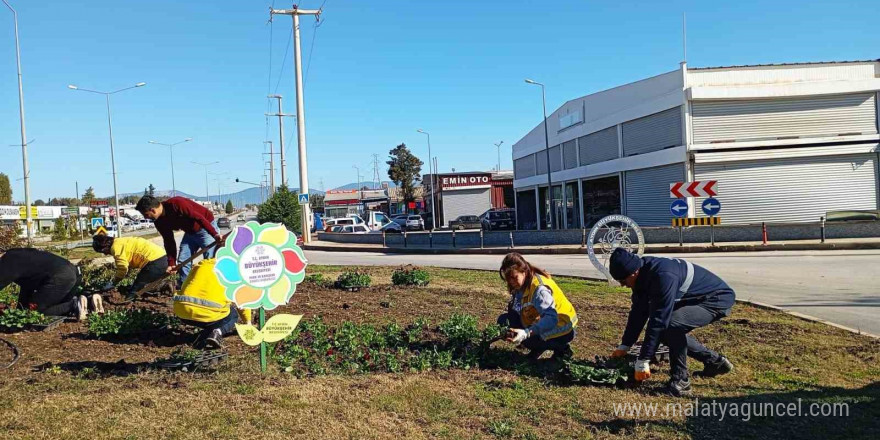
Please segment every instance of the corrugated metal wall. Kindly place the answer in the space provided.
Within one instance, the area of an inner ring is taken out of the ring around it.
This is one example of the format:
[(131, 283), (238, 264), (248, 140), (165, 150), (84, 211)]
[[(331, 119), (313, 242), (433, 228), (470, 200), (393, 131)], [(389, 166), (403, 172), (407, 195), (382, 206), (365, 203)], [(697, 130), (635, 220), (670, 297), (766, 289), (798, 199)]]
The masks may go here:
[[(723, 224), (736, 224), (770, 222), (817, 222), (827, 211), (840, 210), (877, 210), (877, 174), (876, 153), (852, 155), (788, 158), (736, 162), (704, 163), (695, 165), (696, 180), (718, 180), (719, 190), (718, 198), (722, 206), (720, 216)], [(698, 199), (697, 211), (702, 215), (701, 207), (702, 200)]]
[(683, 163), (630, 171), (625, 172), (625, 214), (632, 218), (641, 226), (669, 226), (671, 222), (669, 188), (669, 184), (686, 180)]
[(664, 149), (664, 148), (682, 145), (682, 130), (681, 107), (679, 106), (622, 124), (622, 132), (624, 155), (629, 156), (636, 154), (641, 154)]
[(578, 167), (577, 153), (577, 145), (576, 140), (571, 140), (563, 144), (563, 164), (565, 169), (570, 169)]
[(536, 161), (536, 175), (542, 175), (547, 173), (547, 151), (542, 150), (535, 153)]
[(519, 179), (534, 176), (536, 170), (535, 155), (530, 153), (530, 155), (514, 160), (514, 167), (515, 179)]
[(471, 189), (448, 191), (443, 192), (443, 215), (444, 226), (448, 226), (449, 221), (451, 221), (462, 215), (474, 215), (478, 216), (487, 210), (491, 208), (491, 203), (490, 188), (482, 188), (478, 189)]
[(556, 145), (549, 149), (551, 169), (551, 173), (552, 172), (562, 171), (561, 145)]
[(842, 134), (877, 134), (876, 109), (876, 98), (873, 93), (857, 94), (753, 100), (694, 101), (692, 107), (693, 143), (771, 139), (794, 137), (836, 136)]
[(578, 138), (579, 156), (580, 166), (593, 164), (608, 160), (619, 158), (619, 148), (617, 132), (617, 126), (613, 126)]

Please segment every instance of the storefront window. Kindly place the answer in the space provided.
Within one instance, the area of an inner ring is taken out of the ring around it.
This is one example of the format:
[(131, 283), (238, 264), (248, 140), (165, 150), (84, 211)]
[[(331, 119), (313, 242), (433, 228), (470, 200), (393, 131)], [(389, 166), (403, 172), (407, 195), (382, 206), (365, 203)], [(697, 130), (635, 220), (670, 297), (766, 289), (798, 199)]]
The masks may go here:
[(522, 230), (533, 230), (537, 229), (537, 221), (535, 209), (535, 194), (533, 189), (517, 192), (517, 218), (517, 229)]
[(597, 221), (606, 216), (621, 213), (621, 204), (620, 183), (619, 176), (608, 177), (588, 180), (583, 181), (583, 193), (584, 215), (585, 227), (592, 227)]
[(538, 189), (538, 195), (539, 217), (540, 229), (545, 230), (549, 229), (549, 214), (550, 216), (548, 197), (547, 191), (547, 187), (543, 187)]
[(580, 228), (580, 213), (579, 206), (577, 182), (570, 182), (565, 185), (565, 212), (567, 223), (567, 228), (574, 229)]
[(554, 209), (553, 215), (554, 213), (553, 221), (555, 225), (555, 229), (563, 229), (563, 223), (564, 209), (562, 197), (562, 185), (558, 185), (553, 187), (552, 196), (552, 202), (553, 204), (552, 209)]

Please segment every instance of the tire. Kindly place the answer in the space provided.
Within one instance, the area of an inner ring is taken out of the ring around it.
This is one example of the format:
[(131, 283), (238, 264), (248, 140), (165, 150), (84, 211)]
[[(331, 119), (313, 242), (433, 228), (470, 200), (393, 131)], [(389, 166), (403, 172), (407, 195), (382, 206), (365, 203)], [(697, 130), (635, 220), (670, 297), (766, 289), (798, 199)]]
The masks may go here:
[(465, 229), (464, 225), (459, 225), (457, 229), (461, 231), (463, 231)]

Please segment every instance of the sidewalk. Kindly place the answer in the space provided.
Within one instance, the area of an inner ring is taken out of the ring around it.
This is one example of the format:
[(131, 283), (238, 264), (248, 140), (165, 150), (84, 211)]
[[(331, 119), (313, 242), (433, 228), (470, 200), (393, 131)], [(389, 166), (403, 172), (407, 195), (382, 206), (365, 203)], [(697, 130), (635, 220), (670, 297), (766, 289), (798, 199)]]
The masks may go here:
[[(729, 252), (794, 251), (825, 250), (847, 250), (880, 249), (880, 238), (859, 238), (857, 239), (828, 239), (824, 244), (816, 240), (799, 240), (771, 242), (764, 246), (761, 242), (739, 242), (717, 243), (713, 247), (708, 243), (686, 243), (682, 246), (675, 244), (647, 244), (645, 252), (655, 254)], [(305, 250), (336, 252), (365, 252), (439, 254), (504, 254), (514, 251), (524, 254), (581, 254), (586, 252), (586, 248), (578, 245), (530, 246), (478, 248), (468, 247), (434, 246), (383, 247), (377, 244), (361, 244), (320, 241), (313, 238), (312, 243), (302, 246)]]

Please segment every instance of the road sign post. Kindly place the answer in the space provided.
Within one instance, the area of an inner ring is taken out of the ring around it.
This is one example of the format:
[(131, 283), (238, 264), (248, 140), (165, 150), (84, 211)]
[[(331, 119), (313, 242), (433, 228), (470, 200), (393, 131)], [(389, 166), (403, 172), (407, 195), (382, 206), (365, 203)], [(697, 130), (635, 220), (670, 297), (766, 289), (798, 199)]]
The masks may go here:
[[(687, 217), (689, 209), (687, 201), (684, 199), (676, 199), (671, 202), (670, 211), (673, 217), (678, 218)], [(679, 225), (679, 243), (680, 247), (683, 246), (683, 228)]]
[[(703, 201), (702, 205), (702, 209), (705, 214), (711, 218), (713, 218), (720, 212), (721, 208), (721, 204), (718, 200), (713, 197), (709, 197)], [(714, 226), (710, 221), (710, 245), (715, 246)]]
[(298, 196), (298, 200), (300, 205), (308, 205), (309, 203), (309, 195), (310, 194), (307, 193), (303, 194), (299, 194)]

